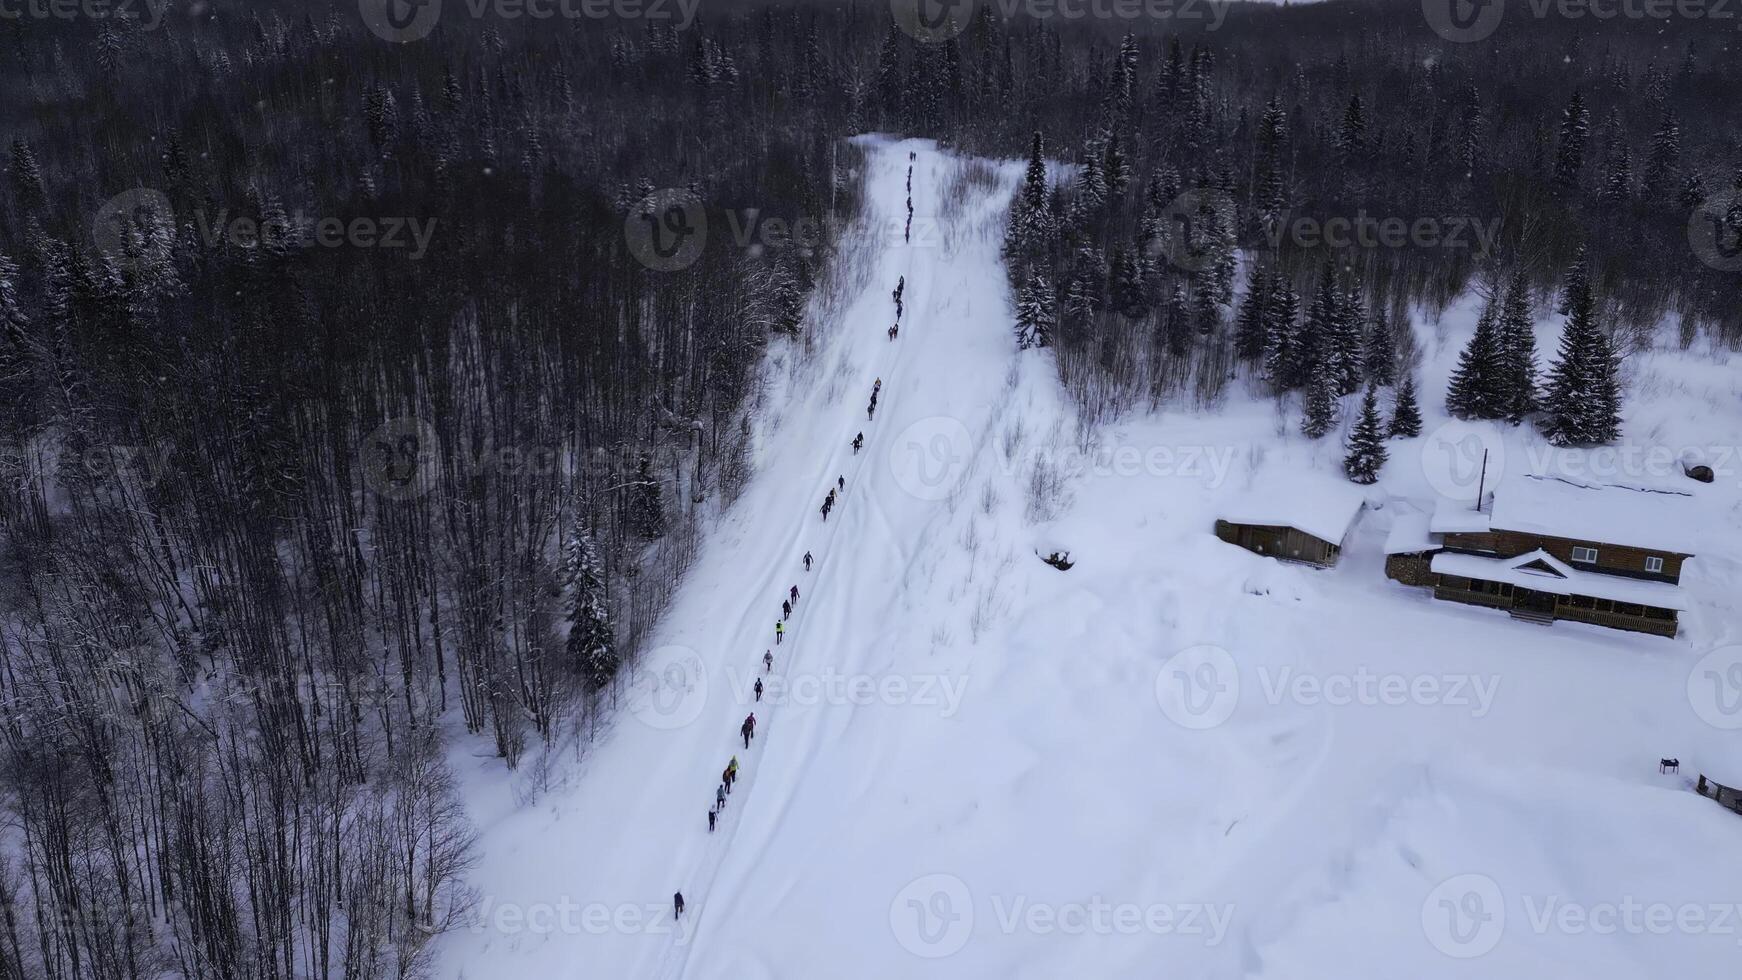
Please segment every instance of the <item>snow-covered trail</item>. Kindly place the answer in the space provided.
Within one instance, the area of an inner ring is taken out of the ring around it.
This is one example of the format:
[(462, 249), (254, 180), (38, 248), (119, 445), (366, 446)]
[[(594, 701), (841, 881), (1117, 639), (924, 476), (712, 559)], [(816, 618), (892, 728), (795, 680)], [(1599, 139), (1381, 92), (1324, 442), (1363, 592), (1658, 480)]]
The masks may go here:
[[(831, 677), (876, 673), (879, 637), (925, 524), (941, 509), (929, 487), (902, 472), (897, 437), (932, 417), (965, 415), (986, 387), (960, 383), (977, 336), (992, 357), (974, 369), (996, 372), (1011, 350), (1003, 318), (970, 309), (965, 293), (987, 294), (984, 279), (1003, 275), (996, 259), (1000, 214), (1013, 183), (1008, 171), (963, 209), (976, 234), (943, 231), (929, 221), (942, 210), (938, 188), (961, 165), (924, 142), (867, 141), (866, 213), (840, 254), (869, 258), (873, 271), (824, 336), (808, 377), (796, 381), (745, 491), (707, 543), (668, 613), (629, 703), (572, 783), (535, 807), (481, 816), (487, 859), (472, 880), (483, 898), (478, 926), (455, 935), (444, 959), (449, 975), (498, 976), (509, 963), (515, 975), (661, 977), (708, 975), (731, 960), (719, 909), (748, 888), (784, 819), (785, 802), (807, 778), (816, 746), (849, 721), (853, 709), (830, 692)], [(722, 770), (733, 755), (740, 761), (740, 775), (713, 834), (705, 823)], [(905, 218), (910, 151), (916, 229), (910, 247), (889, 234)], [(802, 590), (782, 644), (771, 634), (789, 585)], [(768, 696), (756, 703), (751, 689), (766, 649), (775, 656)], [(896, 342), (885, 335), (895, 313), (891, 291), (905, 275), (904, 314)], [(826, 523), (818, 508), (839, 475), (846, 490)], [(754, 709), (759, 724), (748, 750), (738, 736), (739, 723)], [(864, 407), (877, 377), (883, 380), (876, 418), (868, 421)], [(673, 923), (670, 897), (678, 889), (686, 896), (686, 915)], [(854, 455), (849, 442), (862, 430), (866, 448)], [(764, 867), (756, 888), (781, 878)], [(801, 558), (808, 549), (818, 564), (806, 574)]]
[[(866, 422), (862, 408), (832, 443), (848, 481), (848, 497), (824, 552), (819, 552), (818, 603), (807, 610), (790, 669), (816, 687), (814, 695), (798, 691), (776, 711), (749, 806), (713, 887), (712, 908), (697, 925), (687, 977), (745, 977), (776, 969), (776, 964), (757, 962), (745, 947), (743, 929), (756, 929), (762, 900), (788, 892), (805, 875), (806, 863), (778, 841), (792, 819), (787, 806), (800, 789), (842, 802), (867, 799), (881, 774), (899, 766), (893, 741), (877, 763), (845, 772), (817, 765), (819, 748), (849, 736), (872, 737), (902, 699), (921, 700), (917, 691), (873, 696), (868, 686), (897, 678), (918, 688), (930, 679), (902, 677), (896, 642), (921, 545), (949, 519), (943, 500), (965, 473), (976, 443), (959, 420), (986, 416), (1014, 355), (1008, 311), (997, 298), (1004, 273), (998, 255), (1004, 209), (1018, 172), (1009, 167), (997, 172), (996, 182), (953, 208), (941, 200), (960, 165), (920, 144), (904, 142), (881, 154), (869, 181), (874, 208), (902, 207), (907, 150), (919, 146), (913, 182), (917, 248), (892, 249), (866, 318), (856, 309), (838, 343), (839, 356), (851, 365), (865, 365), (866, 390), (874, 373), (885, 381), (875, 422)], [(877, 289), (906, 277), (900, 338), (892, 344), (885, 339), (889, 295)], [(826, 833), (850, 840), (853, 827), (804, 827), (804, 836)], [(864, 426), (866, 449), (855, 458), (846, 444)], [(866, 686), (858, 696), (844, 686), (849, 679)], [(865, 921), (854, 926), (862, 946)], [(827, 950), (826, 938), (811, 940)]]

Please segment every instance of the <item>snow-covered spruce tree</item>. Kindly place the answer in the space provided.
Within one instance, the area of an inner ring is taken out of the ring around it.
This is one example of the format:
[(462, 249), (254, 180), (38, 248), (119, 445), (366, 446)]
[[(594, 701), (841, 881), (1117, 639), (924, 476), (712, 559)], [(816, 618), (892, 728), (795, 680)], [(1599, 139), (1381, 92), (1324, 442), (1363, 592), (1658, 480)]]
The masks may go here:
[(1075, 201), (1076, 215), (1075, 225), (1082, 227), (1098, 220), (1104, 211), (1108, 200), (1108, 189), (1102, 156), (1094, 147), (1083, 155), (1079, 168), (1076, 183), (1077, 197)]
[(1359, 94), (1353, 94), (1345, 107), (1341, 124), (1333, 140), (1333, 145), (1342, 161), (1346, 163), (1359, 156), (1365, 144), (1365, 135), (1367, 126), (1365, 108)]
[(1108, 280), (1108, 269), (1101, 249), (1091, 244), (1085, 244), (1076, 251), (1067, 283), (1065, 304), (1068, 313), (1086, 324), (1105, 306), (1105, 291)]
[(1254, 361), (1262, 357), (1266, 344), (1266, 321), (1273, 282), (1271, 274), (1255, 269), (1249, 279), (1248, 288), (1237, 312), (1234, 342), (1234, 353), (1239, 360)]
[[(1025, 259), (1040, 255), (1051, 245), (1055, 230), (1041, 136), (1038, 131), (1032, 135), (1031, 152), (1022, 186), (1011, 208), (1004, 247), (1007, 260)], [(1018, 262), (1012, 261), (1013, 273)]]
[(1371, 484), (1376, 482), (1379, 472), (1388, 458), (1377, 405), (1376, 388), (1369, 387), (1363, 397), (1359, 415), (1352, 429), (1344, 464), (1346, 475), (1356, 484)]
[(1305, 398), (1301, 432), (1309, 438), (1316, 439), (1321, 438), (1337, 423), (1337, 401), (1335, 393), (1335, 383), (1322, 364), (1309, 380)]
[(1292, 365), (1295, 354), (1296, 332), (1296, 321), (1299, 311), (1299, 297), (1287, 275), (1279, 270), (1274, 275), (1265, 323), (1265, 345), (1263, 355), (1264, 376), (1274, 390), (1280, 392), (1293, 387)]
[(1124, 131), (1130, 126), (1133, 106), (1133, 93), (1139, 57), (1136, 37), (1128, 32), (1122, 40), (1119, 53), (1111, 65), (1110, 76), (1100, 108), (1100, 128), (1109, 134), (1117, 134)]
[(637, 478), (629, 487), (628, 516), (630, 525), (635, 534), (645, 540), (657, 540), (666, 534), (666, 520), (660, 483), (653, 474), (651, 458), (645, 454), (640, 457)]
[(1027, 280), (1019, 293), (1016, 312), (1018, 348), (1024, 350), (1035, 347), (1051, 347), (1055, 316), (1055, 302), (1052, 288), (1042, 273), (1035, 271)]
[(1209, 337), (1216, 333), (1221, 321), (1220, 310), (1217, 298), (1218, 293), (1214, 270), (1205, 270), (1192, 275), (1192, 305), (1191, 321), (1198, 336)]
[(1722, 217), (1722, 228), (1713, 230), (1721, 237), (1717, 244), (1726, 251), (1733, 252), (1742, 247), (1742, 166), (1738, 166), (1732, 179), (1729, 201)]
[(1209, 270), (1215, 304), (1226, 306), (1233, 302), (1234, 284), (1238, 270), (1236, 217), (1233, 212), (1231, 194), (1220, 199), (1224, 206), (1206, 205), (1204, 216), (1210, 233), (1207, 243), (1212, 260)]
[(1364, 307), (1358, 290), (1350, 288), (1337, 303), (1332, 311), (1330, 340), (1325, 349), (1327, 365), (1331, 372), (1336, 394), (1340, 396), (1350, 394), (1359, 389), (1362, 375), (1364, 338), (1363, 331)]
[(611, 681), (621, 664), (610, 617), (607, 592), (589, 524), (583, 519), (578, 521), (569, 538), (565, 552), (563, 579), (569, 629), (566, 646), (571, 665), (579, 672), (589, 691), (598, 691)]
[(1117, 249), (1114, 254), (1109, 289), (1109, 299), (1113, 310), (1127, 319), (1140, 320), (1149, 313), (1149, 300), (1142, 261), (1136, 247)]
[(1653, 136), (1651, 149), (1643, 175), (1642, 192), (1646, 198), (1655, 197), (1672, 185), (1672, 178), (1680, 163), (1681, 147), (1679, 122), (1676, 114), (1672, 108), (1666, 112)]
[[(1327, 367), (1328, 351), (1337, 328), (1336, 317), (1337, 296), (1334, 269), (1328, 263), (1322, 270), (1320, 280), (1308, 305), (1292, 345), (1289, 373), (1290, 387), (1307, 386), (1320, 370)], [(1332, 383), (1334, 389), (1337, 379), (1333, 374)]]
[(1491, 419), (1503, 417), (1506, 403), (1505, 370), (1497, 328), (1497, 307), (1491, 302), (1482, 312), (1471, 340), (1461, 355), (1458, 365), (1451, 377), (1446, 404), (1449, 413), (1460, 419)]
[(1589, 136), (1589, 113), (1579, 92), (1575, 90), (1562, 115), (1554, 165), (1554, 181), (1564, 187), (1576, 189), (1583, 164), (1585, 146)]
[(1104, 178), (1109, 195), (1115, 199), (1121, 197), (1130, 186), (1131, 176), (1131, 167), (1122, 147), (1120, 136), (1115, 132), (1107, 136), (1103, 164)]
[(1139, 224), (1139, 238), (1149, 256), (1157, 255), (1166, 247), (1174, 230), (1169, 221), (1169, 209), (1180, 193), (1181, 177), (1173, 167), (1167, 166), (1152, 172), (1145, 188), (1143, 211)]
[(1545, 417), (1541, 426), (1546, 437), (1556, 445), (1599, 445), (1613, 442), (1620, 434), (1618, 366), (1609, 337), (1598, 324), (1583, 253), (1568, 272), (1561, 307), (1566, 317), (1557, 357), (1549, 372), (1542, 407)]
[(1608, 168), (1600, 195), (1602, 202), (1611, 208), (1618, 208), (1624, 205), (1631, 195), (1631, 161), (1630, 152), (1626, 144), (1623, 142), (1618, 144), (1612, 153), (1608, 162)]
[(1396, 358), (1395, 339), (1384, 311), (1379, 309), (1366, 339), (1363, 361), (1364, 374), (1369, 385), (1390, 386), (1396, 381)]
[(1287, 118), (1279, 96), (1272, 95), (1266, 105), (1259, 125), (1257, 175), (1254, 184), (1254, 195), (1260, 220), (1267, 232), (1275, 227), (1287, 205), (1286, 189), (1282, 160), (1287, 137)]
[(1173, 283), (1169, 295), (1162, 308), (1159, 327), (1163, 346), (1172, 356), (1179, 357), (1185, 355), (1189, 348), (1191, 332), (1192, 311), (1184, 283), (1176, 279)]
[(1536, 409), (1537, 395), (1536, 390), (1537, 378), (1536, 349), (1529, 288), (1521, 273), (1514, 273), (1502, 300), (1498, 326), (1503, 378), (1503, 418), (1516, 425)]
[(885, 125), (900, 120), (903, 102), (904, 79), (906, 74), (901, 53), (901, 35), (898, 27), (892, 22), (888, 28), (881, 45), (874, 71), (874, 92), (878, 119)]
[(33, 150), (24, 140), (15, 138), (11, 145), (9, 170), (19, 202), (27, 209), (40, 209), (46, 205), (46, 186)]
[(1411, 375), (1405, 375), (1399, 384), (1391, 418), (1387, 428), (1387, 435), (1393, 437), (1414, 437), (1419, 435), (1422, 427), (1422, 419), (1417, 402), (1414, 379)]
[(0, 252), (0, 384), (15, 385), (28, 368), (30, 339), (27, 330), (27, 320), (18, 302), (16, 285), (18, 269), (8, 256)]

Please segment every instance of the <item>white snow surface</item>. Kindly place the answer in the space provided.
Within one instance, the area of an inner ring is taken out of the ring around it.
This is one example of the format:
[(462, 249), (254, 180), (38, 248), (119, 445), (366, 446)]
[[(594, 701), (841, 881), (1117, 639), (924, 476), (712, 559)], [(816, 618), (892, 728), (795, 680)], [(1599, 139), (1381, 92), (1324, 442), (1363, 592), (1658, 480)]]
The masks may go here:
[[(773, 350), (754, 479), (714, 529), (668, 612), (635, 693), (580, 759), (571, 747), (523, 770), (509, 775), (475, 738), (454, 752), (481, 835), (478, 921), (441, 939), (436, 974), (445, 979), (1087, 977), (1734, 978), (1742, 929), (1742, 819), (1690, 791), (1695, 772), (1659, 775), (1659, 757), (1738, 759), (1742, 745), (1742, 575), (1736, 471), (1720, 466), (1702, 546), (1682, 577), (1691, 605), (1674, 640), (1566, 623), (1536, 627), (1384, 579), (1382, 546), (1395, 514), (1434, 511), (1439, 493), (1467, 485), (1471, 446), (1490, 446), (1491, 472), (1553, 456), (1529, 429), (1449, 422), (1438, 402), (1480, 306), (1473, 296), (1439, 316), (1417, 315), (1425, 435), (1399, 440), (1337, 567), (1322, 571), (1262, 558), (1214, 539), (1213, 520), (1234, 491), (1338, 474), (1342, 440), (1301, 438), (1297, 412), (1239, 381), (1214, 411), (1167, 410), (1096, 430), (1073, 423), (1049, 351), (1017, 352), (999, 247), (1003, 209), (1021, 167), (1000, 164), (997, 181), (961, 183), (963, 164), (925, 142), (871, 141), (870, 216), (843, 244), (845, 294), (816, 303), (813, 356)], [(1629, 355), (1626, 433), (1635, 444), (1722, 448), (1742, 429), (1742, 359), (1702, 345)], [(903, 248), (880, 231), (901, 216), (908, 152), (917, 152), (913, 206), (944, 229), (937, 244)], [(786, 685), (757, 704), (748, 691), (789, 585), (803, 593), (769, 679)], [(704, 820), (721, 769), (735, 753), (743, 772), (716, 833)], [(908, 306), (898, 342), (885, 339), (897, 275)], [(826, 525), (816, 508), (838, 474), (847, 491)], [(1560, 322), (1544, 315), (1538, 350), (1553, 352)], [(1068, 548), (1076, 567), (1062, 573), (1036, 558)], [(752, 708), (760, 725), (748, 751), (735, 733)], [(884, 384), (875, 422), (862, 409), (877, 376)], [(680, 888), (689, 908), (674, 930), (669, 901)]]

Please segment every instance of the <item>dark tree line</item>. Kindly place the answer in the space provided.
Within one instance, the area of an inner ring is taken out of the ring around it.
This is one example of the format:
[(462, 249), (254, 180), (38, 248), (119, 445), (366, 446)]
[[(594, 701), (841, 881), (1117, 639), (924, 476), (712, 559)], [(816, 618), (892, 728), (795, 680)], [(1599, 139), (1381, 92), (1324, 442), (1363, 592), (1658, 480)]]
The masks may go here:
[[(850, 104), (842, 78), (821, 57), (817, 15), (789, 7), (692, 27), (452, 23), (418, 44), (388, 45), (364, 27), (354, 3), (323, 8), (219, 3), (196, 21), (174, 10), (156, 32), (125, 23), (0, 19), (0, 251), (0, 807), (0, 978), (262, 978), (414, 976), (426, 969), (430, 939), (466, 913), (472, 834), (446, 761), (446, 729), (460, 725), (514, 767), (534, 745), (585, 735), (619, 697), (631, 659), (695, 548), (699, 518), (736, 492), (757, 365), (772, 334), (797, 332), (826, 241), (747, 250), (731, 239), (728, 207), (831, 227), (854, 216), (858, 153), (841, 141)], [(691, 265), (665, 272), (639, 262), (625, 228), (655, 188), (678, 188), (702, 203), (713, 241)], [(317, 225), (326, 218), (426, 228), (423, 253), (346, 233), (325, 245)]]
[[(172, 10), (154, 31), (126, 21), (0, 20), (0, 533), (0, 979), (410, 977), (426, 969), (430, 938), (465, 913), (472, 838), (445, 754), (447, 720), (509, 764), (592, 725), (620, 698), (634, 656), (695, 549), (700, 519), (730, 501), (743, 475), (758, 366), (771, 336), (805, 336), (807, 303), (836, 231), (857, 214), (859, 153), (841, 137), (871, 129), (937, 136), (970, 152), (1031, 160), (1006, 240), (1022, 343), (1056, 348), (1063, 377), (1092, 414), (1183, 391), (1210, 402), (1243, 364), (1279, 392), (1302, 391), (1310, 426), (1328, 432), (1344, 394), (1396, 386), (1388, 434), (1417, 431), (1409, 303), (1444, 303), (1474, 282), (1516, 281), (1527, 304), (1542, 301), (1583, 249), (1582, 288), (1566, 290), (1568, 322), (1624, 353), (1630, 331), (1677, 310), (1689, 326), (1737, 334), (1736, 279), (1688, 255), (1689, 211), (1735, 187), (1733, 65), (1718, 43), (1680, 26), (1520, 24), (1479, 45), (1444, 45), (1405, 3), (1337, 3), (1232, 11), (1222, 30), (1171, 20), (1122, 38), (1093, 23), (999, 20), (988, 3), (954, 40), (923, 44), (892, 27), (886, 4), (710, 6), (699, 22), (473, 20), (456, 5), (429, 39), (389, 45), (363, 25), (355, 3), (258, 1)], [(1350, 214), (1500, 218), (1496, 251), (1260, 247), (1295, 216)], [(1585, 343), (1527, 407), (1518, 375), (1497, 367), (1493, 412), (1538, 414), (1572, 440), (1591, 438), (1607, 404), (1555, 407), (1604, 363)], [(656, 269), (625, 229), (667, 218), (642, 206), (660, 188), (699, 202), (709, 241), (691, 264)], [(818, 241), (744, 249), (732, 232), (748, 210), (829, 229)], [(1377, 404), (1363, 403), (1352, 473), (1376, 469)], [(381, 241), (390, 222), (427, 232), (416, 250)], [(1717, 232), (1733, 246), (1741, 208)]]
[[(1742, 206), (1723, 206), (1742, 186), (1735, 146), (1736, 102), (1721, 94), (1738, 61), (1726, 45), (1689, 19), (1589, 20), (1513, 17), (1482, 44), (1447, 44), (1409, 4), (1336, 3), (1275, 10), (1234, 9), (1221, 30), (1079, 38), (981, 19), (941, 63), (962, 65), (961, 97), (982, 118), (1036, 119), (1036, 132), (1016, 145), (1031, 163), (1013, 205), (1006, 250), (1022, 345), (1053, 345), (1065, 380), (1089, 413), (1118, 412), (1139, 401), (1178, 394), (1211, 401), (1242, 364), (1276, 391), (1303, 390), (1309, 430), (1326, 431), (1339, 396), (1406, 378), (1416, 359), (1410, 307), (1440, 308), (1471, 286), (1505, 300), (1507, 378), (1493, 380), (1495, 404), (1467, 414), (1540, 422), (1557, 441), (1600, 442), (1613, 437), (1600, 423), (1575, 433), (1545, 417), (1515, 324), (1552, 301), (1567, 270), (1582, 261), (1590, 294), (1585, 324), (1623, 356), (1667, 316), (1679, 317), (1683, 344), (1706, 328), (1730, 344), (1742, 336), (1737, 273), (1704, 261), (1689, 223), (1709, 222), (1716, 252), (1727, 256), (1742, 242)], [(1433, 221), (1434, 235), (1338, 247), (1302, 230), (1303, 222), (1362, 216)], [(988, 136), (969, 122), (966, 138), (1012, 156), (1010, 135)], [(1322, 369), (1331, 399), (1312, 392)], [(1249, 259), (1244, 275), (1236, 276), (1235, 249)], [(1053, 160), (1072, 167), (1061, 180)]]

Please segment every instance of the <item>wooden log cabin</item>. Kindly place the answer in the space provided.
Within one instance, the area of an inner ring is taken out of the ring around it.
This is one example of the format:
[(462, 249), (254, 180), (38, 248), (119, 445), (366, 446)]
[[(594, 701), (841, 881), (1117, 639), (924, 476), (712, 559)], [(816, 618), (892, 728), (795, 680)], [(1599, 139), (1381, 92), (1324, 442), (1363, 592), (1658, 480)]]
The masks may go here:
[(1695, 786), (1696, 792), (1713, 800), (1737, 813), (1742, 815), (1742, 771), (1735, 771), (1731, 758), (1709, 760), (1701, 764)]
[(1566, 620), (1674, 637), (1680, 613), (1689, 608), (1679, 581), (1685, 560), (1694, 556), (1692, 539), (1700, 525), (1687, 493), (1528, 476), (1505, 483), (1478, 506), (1445, 501), (1425, 523), (1419, 515), (1399, 519), (1387, 541), (1386, 575), (1405, 584), (1431, 588), (1436, 599), (1502, 609), (1517, 618), (1544, 623)]
[(1314, 476), (1304, 476), (1259, 492), (1244, 493), (1225, 503), (1214, 527), (1217, 538), (1264, 556), (1321, 567), (1333, 566), (1339, 560), (1344, 540), (1364, 505), (1364, 496), (1351, 485)]

